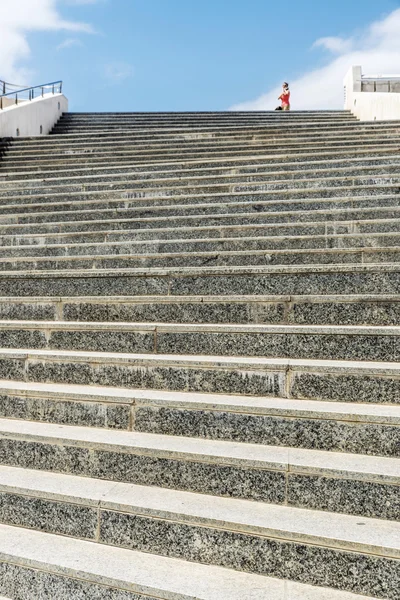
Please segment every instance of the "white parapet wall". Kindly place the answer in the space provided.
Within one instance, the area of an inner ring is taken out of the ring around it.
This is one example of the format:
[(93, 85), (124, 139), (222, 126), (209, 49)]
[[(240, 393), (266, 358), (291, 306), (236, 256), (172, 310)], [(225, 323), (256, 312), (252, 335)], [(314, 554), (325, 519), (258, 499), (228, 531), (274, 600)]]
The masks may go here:
[(362, 74), (362, 70), (360, 66), (353, 66), (349, 71), (344, 79), (345, 101), (345, 109), (350, 111), (362, 121), (400, 120), (400, 75), (382, 75), (370, 76)]
[(34, 136), (47, 135), (57, 122), (64, 112), (68, 112), (68, 99), (62, 94), (48, 94), (43, 97), (38, 97), (31, 101), (26, 101), (22, 102), (17, 105), (13, 104), (0, 110), (0, 138), (11, 137), (29, 137)]

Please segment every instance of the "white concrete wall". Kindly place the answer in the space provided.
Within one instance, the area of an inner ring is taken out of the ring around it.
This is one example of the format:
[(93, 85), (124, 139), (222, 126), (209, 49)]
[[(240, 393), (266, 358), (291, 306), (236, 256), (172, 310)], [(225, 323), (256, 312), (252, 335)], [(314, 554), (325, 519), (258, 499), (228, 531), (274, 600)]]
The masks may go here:
[(351, 68), (344, 79), (345, 95), (345, 109), (350, 111), (362, 121), (400, 120), (400, 93), (388, 92), (372, 92), (362, 91), (363, 86), (363, 80), (361, 67), (357, 66)]
[(0, 111), (0, 138), (5, 137), (18, 137), (18, 131), (20, 137), (26, 137), (44, 135), (48, 134), (64, 112), (68, 112), (68, 99), (62, 94), (49, 94), (43, 98), (39, 97), (31, 101), (27, 101), (20, 104), (7, 107)]

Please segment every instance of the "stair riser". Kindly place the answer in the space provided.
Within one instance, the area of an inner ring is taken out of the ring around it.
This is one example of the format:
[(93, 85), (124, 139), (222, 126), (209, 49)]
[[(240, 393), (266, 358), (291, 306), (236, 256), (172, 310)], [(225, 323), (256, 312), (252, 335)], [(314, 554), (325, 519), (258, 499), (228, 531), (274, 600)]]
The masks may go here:
[(93, 302), (83, 299), (77, 302), (59, 301), (20, 301), (16, 302), (12, 300), (0, 301), (0, 318), (7, 320), (28, 320), (49, 321), (53, 320), (93, 322), (115, 322), (212, 323), (307, 325), (371, 325), (380, 326), (397, 325), (400, 321), (400, 302), (383, 297), (369, 300), (363, 299), (346, 301), (346, 298), (333, 300), (329, 298), (312, 301), (301, 301), (300, 298), (269, 300), (236, 300), (216, 301), (204, 299), (182, 302), (178, 300), (169, 302), (161, 302), (155, 298), (145, 301), (113, 303), (112, 298)]
[(117, 481), (175, 489), (219, 496), (239, 498), (306, 508), (310, 502), (310, 486), (319, 486), (319, 493), (312, 496), (315, 507), (325, 510), (328, 505), (330, 511), (363, 516), (398, 520), (400, 512), (398, 487), (387, 483), (372, 482), (346, 478), (344, 474), (336, 473), (332, 476), (293, 473), (281, 470), (271, 470), (224, 464), (187, 460), (182, 457), (168, 458), (154, 454), (148, 455), (129, 453), (103, 448), (65, 445), (62, 440), (51, 443), (29, 439), (2, 438), (0, 442), (1, 464), (38, 470), (72, 474), (107, 480)]
[(384, 293), (397, 294), (400, 290), (400, 272), (393, 271), (379, 272), (360, 272), (346, 272), (257, 273), (249, 274), (211, 274), (183, 275), (131, 274), (111, 275), (106, 272), (98, 277), (84, 273), (77, 275), (41, 275), (30, 274), (28, 279), (17, 274), (0, 278), (0, 296), (106, 296), (171, 295), (175, 296), (202, 295), (291, 295), (380, 294)]
[(215, 331), (205, 332), (174, 332), (171, 324), (172, 332), (138, 331), (126, 331), (120, 327), (115, 331), (99, 330), (58, 330), (55, 323), (54, 328), (10, 329), (0, 328), (0, 344), (1, 348), (32, 349), (75, 350), (102, 352), (149, 353), (186, 355), (255, 356), (273, 358), (400, 362), (400, 335), (373, 334), (369, 335), (337, 334), (326, 335), (322, 334), (292, 333), (219, 333)]
[(1, 498), (0, 520), (4, 523), (39, 529), (43, 531), (71, 536), (109, 545), (207, 564), (211, 564), (248, 572), (306, 583), (366, 594), (373, 594), (386, 600), (396, 599), (400, 583), (400, 561), (386, 557), (373, 556), (356, 552), (345, 552), (335, 548), (313, 546), (299, 541), (287, 541), (231, 531), (213, 526), (190, 524), (176, 520), (167, 521), (138, 514), (132, 514), (71, 504), (2, 493)]
[(0, 301), (0, 318), (7, 320), (29, 320), (48, 321), (55, 320), (93, 322), (137, 322), (190, 323), (284, 324), (313, 325), (374, 325), (379, 326), (398, 325), (400, 318), (400, 303), (395, 300), (383, 297), (382, 299), (334, 300), (328, 298), (324, 301), (300, 301), (301, 298), (269, 300), (235, 300), (217, 301), (202, 299), (191, 301), (160, 302), (156, 298), (146, 301), (112, 303), (112, 299), (93, 302), (84, 299), (80, 302), (56, 301), (34, 301), (16, 302), (12, 300)]
[(137, 406), (126, 404), (77, 401), (26, 396), (2, 393), (0, 397), (0, 417), (14, 419), (48, 423), (144, 432), (157, 434), (192, 437), (279, 446), (391, 457), (400, 457), (400, 427), (382, 424), (358, 422), (354, 423), (331, 419), (270, 416), (260, 416), (249, 414), (240, 414), (227, 411), (197, 410), (168, 407)]

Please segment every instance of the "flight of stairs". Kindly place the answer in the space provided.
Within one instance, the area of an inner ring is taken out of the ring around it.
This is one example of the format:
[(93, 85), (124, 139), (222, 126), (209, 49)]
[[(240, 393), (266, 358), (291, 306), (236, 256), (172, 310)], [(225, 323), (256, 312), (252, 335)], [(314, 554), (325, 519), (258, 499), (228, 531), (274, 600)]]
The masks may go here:
[(65, 114), (49, 137), (2, 141), (0, 165), (0, 594), (11, 600), (400, 600), (400, 122), (360, 123), (348, 112), (325, 111), (280, 113)]

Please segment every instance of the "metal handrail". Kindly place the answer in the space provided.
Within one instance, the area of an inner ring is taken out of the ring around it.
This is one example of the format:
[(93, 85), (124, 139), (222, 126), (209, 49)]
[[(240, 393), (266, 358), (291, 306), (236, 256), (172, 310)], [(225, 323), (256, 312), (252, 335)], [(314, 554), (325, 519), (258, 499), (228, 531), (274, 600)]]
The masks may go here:
[[(28, 87), (9, 92), (4, 93), (0, 94), (0, 110), (4, 109), (3, 108), (3, 98), (14, 97), (15, 95), (15, 104), (18, 105), (19, 101), (32, 101), (36, 97), (40, 96), (44, 97), (45, 91), (49, 89), (52, 90), (46, 93), (52, 93), (53, 95), (56, 93), (62, 93), (63, 81), (57, 81), (37, 86)], [(12, 85), (4, 82), (0, 82), (3, 86), (3, 91), (6, 90), (6, 86)], [(41, 94), (35, 94), (35, 90), (41, 90)], [(20, 96), (26, 93), (28, 97), (24, 98)]]

